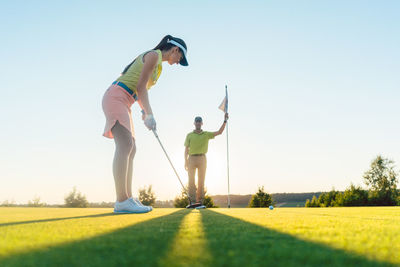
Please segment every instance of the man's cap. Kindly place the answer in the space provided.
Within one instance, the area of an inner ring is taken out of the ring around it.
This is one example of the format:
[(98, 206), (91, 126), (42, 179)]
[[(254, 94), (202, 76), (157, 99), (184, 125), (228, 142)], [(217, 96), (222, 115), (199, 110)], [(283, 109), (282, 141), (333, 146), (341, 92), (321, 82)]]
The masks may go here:
[(202, 122), (202, 118), (199, 116), (195, 117), (195, 120), (193, 121), (198, 122)]

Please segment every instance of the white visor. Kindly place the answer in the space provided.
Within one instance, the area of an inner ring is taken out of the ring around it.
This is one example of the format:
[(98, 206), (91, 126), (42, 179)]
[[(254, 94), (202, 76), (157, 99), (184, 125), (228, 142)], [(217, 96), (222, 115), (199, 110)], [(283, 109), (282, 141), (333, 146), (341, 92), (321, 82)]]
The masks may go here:
[(178, 47), (183, 51), (184, 55), (185, 59), (186, 57), (186, 53), (187, 53), (185, 48), (179, 43), (173, 40), (168, 40), (167, 43), (170, 43)]

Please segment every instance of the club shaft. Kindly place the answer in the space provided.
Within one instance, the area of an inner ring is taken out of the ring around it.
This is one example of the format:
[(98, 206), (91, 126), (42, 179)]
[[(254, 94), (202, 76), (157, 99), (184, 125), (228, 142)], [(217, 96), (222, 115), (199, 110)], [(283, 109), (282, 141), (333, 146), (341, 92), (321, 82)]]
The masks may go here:
[(160, 145), (166, 156), (178, 179), (182, 187), (189, 199), (190, 204), (191, 204), (191, 200), (188, 193), (179, 176), (175, 168), (166, 151), (159, 138), (158, 134), (153, 129), (153, 132)]

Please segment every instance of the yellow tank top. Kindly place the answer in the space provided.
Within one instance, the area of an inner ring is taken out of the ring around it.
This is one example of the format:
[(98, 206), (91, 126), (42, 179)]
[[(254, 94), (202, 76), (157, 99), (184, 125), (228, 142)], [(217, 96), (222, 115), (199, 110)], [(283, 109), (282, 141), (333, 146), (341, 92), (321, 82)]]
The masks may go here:
[(144, 63), (143, 62), (143, 56), (147, 53), (151, 51), (153, 51), (157, 52), (158, 56), (158, 62), (153, 71), (146, 85), (146, 89), (149, 90), (157, 81), (162, 71), (162, 54), (160, 50), (150, 50), (138, 56), (125, 74), (121, 75), (117, 80), (125, 84), (126, 85), (133, 91), (137, 94), (137, 86), (139, 78), (143, 68)]

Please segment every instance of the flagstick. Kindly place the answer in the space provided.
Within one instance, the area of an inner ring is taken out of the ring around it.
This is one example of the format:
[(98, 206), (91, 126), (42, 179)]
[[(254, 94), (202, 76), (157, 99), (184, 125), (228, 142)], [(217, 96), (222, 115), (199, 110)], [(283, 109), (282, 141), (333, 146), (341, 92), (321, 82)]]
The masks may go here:
[[(226, 121), (226, 130), (227, 148), (227, 170), (228, 188), (228, 208), (230, 208), (230, 189), (229, 172), (229, 142), (228, 125), (228, 121)], [(225, 115), (228, 111), (228, 98), (227, 85), (225, 85), (225, 96), (226, 100), (225, 107)]]
[[(229, 171), (229, 147), (228, 122), (229, 121), (225, 120), (226, 135), (227, 149), (227, 171), (228, 189), (228, 208), (230, 208), (230, 190)], [(223, 101), (219, 107), (223, 112), (224, 110), (225, 116), (226, 116), (228, 112), (228, 98), (227, 85), (225, 85), (225, 97)]]
[(226, 130), (227, 146), (227, 169), (228, 185), (228, 208), (230, 208), (230, 190), (229, 173), (229, 147), (228, 130), (228, 122), (226, 122)]

